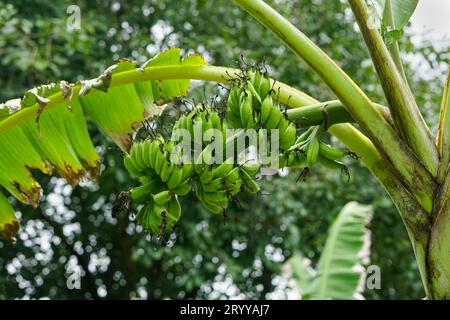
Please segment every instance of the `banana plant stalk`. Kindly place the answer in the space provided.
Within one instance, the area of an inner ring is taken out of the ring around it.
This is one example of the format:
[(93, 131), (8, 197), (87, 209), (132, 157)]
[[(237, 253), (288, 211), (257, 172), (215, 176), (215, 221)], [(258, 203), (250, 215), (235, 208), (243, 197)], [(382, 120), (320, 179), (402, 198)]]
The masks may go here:
[[(262, 0), (236, 0), (234, 1), (275, 34), (317, 73), (336, 95), (347, 109), (355, 121), (362, 127), (381, 155), (380, 163), (388, 169), (389, 173), (400, 178), (399, 185), (406, 186), (420, 204), (415, 203), (409, 198), (400, 195), (402, 188), (395, 190), (391, 180), (381, 181), (399, 210), (408, 231), (415, 252), (426, 294), (429, 299), (450, 299), (450, 206), (448, 144), (448, 137), (450, 130), (448, 123), (448, 80), (444, 90), (438, 139), (435, 143), (417, 105), (400, 67), (398, 57), (392, 56), (377, 29), (370, 27), (368, 9), (364, 0), (348, 0), (362, 32), (386, 95), (394, 124), (393, 128), (358, 86), (319, 48), (299, 30)], [(412, 165), (415, 172), (422, 181), (409, 182), (405, 170)], [(416, 192), (410, 188), (423, 189)], [(393, 10), (388, 2), (388, 10)]]

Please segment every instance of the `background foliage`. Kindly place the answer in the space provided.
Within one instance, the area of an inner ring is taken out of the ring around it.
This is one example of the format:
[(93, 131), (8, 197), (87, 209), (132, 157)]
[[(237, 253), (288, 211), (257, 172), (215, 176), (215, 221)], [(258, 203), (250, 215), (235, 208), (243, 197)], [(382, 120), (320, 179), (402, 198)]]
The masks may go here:
[[(17, 244), (13, 246), (0, 240), (0, 298), (151, 298), (202, 298), (237, 297), (255, 298), (286, 297), (279, 275), (281, 265), (297, 249), (316, 263), (324, 244), (326, 232), (331, 222), (346, 202), (354, 200), (373, 206), (371, 263), (381, 266), (381, 290), (365, 290), (365, 298), (422, 298), (424, 294), (408, 238), (400, 219), (381, 187), (357, 161), (349, 161), (352, 178), (349, 184), (341, 173), (316, 169), (306, 182), (296, 182), (298, 172), (284, 177), (264, 178), (261, 182), (264, 195), (257, 197), (242, 197), (239, 204), (233, 204), (225, 219), (220, 219), (209, 214), (193, 199), (184, 199), (182, 220), (168, 247), (158, 247), (128, 218), (122, 217), (117, 220), (111, 217), (111, 207), (117, 193), (133, 184), (122, 165), (121, 152), (98, 131), (92, 127), (91, 134), (103, 158), (103, 173), (96, 183), (85, 183), (73, 189), (60, 179), (42, 176), (40, 181), (48, 194), (37, 210), (19, 205), (22, 228)], [(316, 77), (274, 37), (228, 0), (184, 0), (76, 1), (81, 9), (82, 29), (70, 32), (66, 30), (67, 8), (72, 1), (16, 0), (0, 4), (0, 102), (15, 97), (37, 84), (64, 79), (71, 81), (95, 76), (121, 56), (143, 61), (165, 48), (176, 46), (203, 54), (209, 63), (232, 66), (242, 53), (247, 61), (261, 61), (265, 56), (271, 76), (300, 88), (321, 100), (333, 99), (331, 93), (317, 81)], [(368, 54), (345, 1), (276, 0), (277, 9), (287, 16), (339, 63), (376, 101), (384, 102)], [(429, 120), (435, 120), (438, 110), (441, 78), (439, 73), (431, 79), (420, 74), (410, 79), (419, 102)], [(407, 35), (403, 47), (413, 63), (422, 62), (436, 68), (447, 58), (438, 52), (431, 43), (411, 44)], [(216, 86), (209, 85), (192, 90), (197, 101), (219, 92)], [(75, 272), (82, 272), (81, 290), (68, 290), (65, 279)]]

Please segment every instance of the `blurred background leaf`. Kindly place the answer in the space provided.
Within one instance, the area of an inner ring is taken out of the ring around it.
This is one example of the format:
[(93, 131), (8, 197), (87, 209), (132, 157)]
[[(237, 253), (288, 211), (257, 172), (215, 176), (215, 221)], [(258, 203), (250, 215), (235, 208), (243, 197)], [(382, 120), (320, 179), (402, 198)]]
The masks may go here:
[(372, 215), (370, 206), (361, 205), (356, 202), (350, 202), (341, 210), (329, 229), (324, 247), (317, 265), (313, 270), (309, 260), (300, 253), (295, 253), (287, 262), (286, 267), (290, 269), (291, 277), (295, 280), (302, 299), (315, 300), (337, 299), (341, 300), (360, 299), (364, 291), (366, 274), (365, 267), (369, 262), (370, 252), (370, 232), (366, 227), (369, 223)]

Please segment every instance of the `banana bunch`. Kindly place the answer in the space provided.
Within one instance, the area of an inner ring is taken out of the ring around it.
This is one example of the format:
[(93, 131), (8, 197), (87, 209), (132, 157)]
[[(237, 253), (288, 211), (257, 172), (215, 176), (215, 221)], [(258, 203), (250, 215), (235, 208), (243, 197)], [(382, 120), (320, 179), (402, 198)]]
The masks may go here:
[(148, 202), (140, 209), (136, 215), (136, 222), (143, 227), (143, 229), (152, 234), (162, 233), (166, 230), (173, 230), (181, 215), (181, 206), (178, 199), (178, 196), (170, 191), (166, 190), (152, 195)]
[(329, 169), (339, 169), (346, 173), (349, 177), (349, 173), (348, 169), (341, 161), (344, 156), (349, 155), (348, 151), (336, 149), (320, 140), (320, 137), (323, 133), (324, 129), (323, 126), (313, 126), (310, 127), (296, 139), (295, 143), (290, 149), (290, 151), (299, 151), (305, 155), (305, 165), (309, 168), (317, 162), (318, 163)]
[(260, 168), (259, 164), (255, 163), (236, 166), (232, 161), (227, 161), (219, 165), (206, 167), (199, 173), (199, 177), (194, 186), (197, 197), (206, 209), (216, 214), (223, 213), (228, 206), (231, 199), (241, 192), (244, 192), (256, 194), (261, 190), (252, 177), (258, 173)]
[[(270, 145), (274, 134), (278, 133), (278, 142), (280, 153), (278, 158), (280, 167), (308, 168), (317, 163), (332, 169), (340, 169), (348, 174), (348, 170), (341, 160), (348, 152), (336, 149), (320, 140), (325, 130), (323, 125), (310, 127), (297, 137), (297, 126), (286, 118), (279, 104), (272, 96), (271, 80), (258, 71), (247, 71), (237, 85), (233, 86), (227, 99), (226, 122), (221, 118), (218, 113), (205, 104), (197, 106), (189, 112), (181, 116), (174, 124), (171, 137), (167, 139), (160, 135), (153, 135), (144, 140), (134, 142), (129, 152), (124, 158), (124, 165), (130, 174), (139, 180), (140, 186), (120, 193), (113, 208), (113, 214), (129, 213), (133, 207), (140, 207), (135, 219), (144, 229), (153, 234), (160, 233), (175, 226), (181, 215), (181, 206), (178, 197), (185, 196), (194, 190), (196, 196), (205, 208), (215, 214), (223, 213), (235, 197), (242, 192), (257, 194), (260, 189), (254, 178), (261, 169), (258, 161), (239, 163), (239, 155), (234, 155), (221, 163), (215, 163), (217, 139), (223, 140), (223, 151), (228, 157), (227, 149), (234, 146), (244, 130), (241, 130), (229, 137), (227, 129), (253, 129), (257, 131), (258, 142), (257, 147), (261, 147), (261, 141), (265, 141), (267, 150), (271, 150)], [(186, 158), (183, 150), (178, 148), (179, 138), (176, 133), (179, 129), (186, 130), (190, 136), (190, 145), (194, 152)], [(210, 129), (217, 130), (209, 136)]]
[(133, 176), (139, 179), (142, 185), (132, 189), (127, 193), (121, 193), (113, 209), (116, 214), (129, 211), (133, 204), (145, 203), (136, 215), (136, 220), (145, 230), (154, 234), (161, 233), (167, 229), (173, 229), (181, 215), (181, 206), (177, 197), (186, 195), (191, 191), (192, 185), (190, 179), (193, 172), (193, 165), (187, 164), (180, 164), (173, 159), (180, 159), (180, 155), (172, 152), (174, 144), (170, 142), (166, 143), (160, 135), (155, 138), (133, 143), (129, 154), (124, 157), (124, 164), (129, 173)]
[(278, 129), (279, 139), (279, 146), (282, 151), (286, 151), (294, 144), (296, 137), (296, 128), (295, 124), (286, 119), (279, 105), (273, 98), (271, 94), (271, 83), (269, 78), (264, 76), (258, 71), (247, 71), (246, 77), (243, 84), (233, 87), (230, 92), (227, 103), (227, 122), (230, 127), (234, 128), (251, 129), (249, 128), (262, 129), (267, 129), (270, 135), (272, 130)]
[[(218, 113), (214, 111), (205, 105), (199, 105), (190, 112), (181, 116), (178, 121), (176, 121), (173, 127), (173, 131), (180, 129), (186, 130), (190, 135), (192, 140), (197, 135), (201, 135), (202, 139), (205, 133), (206, 132), (211, 129), (215, 129), (221, 131), (223, 131), (224, 124)], [(203, 147), (207, 146), (211, 141), (211, 139), (203, 139)]]
[[(178, 143), (176, 136), (166, 141), (160, 134), (142, 141), (135, 141), (129, 152), (124, 158), (124, 164), (129, 173), (140, 181), (141, 185), (120, 194), (112, 210), (115, 215), (129, 212), (133, 206), (143, 204), (136, 215), (136, 220), (144, 229), (153, 234), (175, 227), (181, 215), (181, 207), (179, 201), (179, 196), (185, 196), (194, 188), (196, 195), (205, 208), (216, 214), (222, 213), (228, 206), (231, 199), (241, 192), (259, 193), (259, 187), (252, 177), (258, 173), (260, 169), (258, 163), (237, 164), (234, 159), (229, 159), (223, 163), (218, 164), (212, 163), (213, 153), (212, 143), (217, 137), (202, 140), (202, 149), (197, 159), (193, 161), (185, 161), (181, 149), (176, 148)], [(221, 119), (218, 113), (203, 105), (195, 108), (187, 114), (181, 116), (174, 125), (173, 130), (180, 129), (186, 129), (194, 140), (195, 133), (203, 135), (210, 129), (216, 129), (223, 135), (224, 147), (233, 142), (236, 136), (230, 137), (227, 143), (226, 134), (227, 125)]]
[(193, 170), (192, 164), (177, 163), (174, 159), (181, 159), (181, 156), (173, 152), (174, 143), (166, 143), (160, 135), (153, 139), (149, 139), (139, 142), (133, 143), (129, 154), (124, 157), (124, 164), (129, 173), (133, 176), (138, 178), (147, 177), (157, 177), (169, 190), (178, 195), (183, 196), (187, 194), (191, 189), (189, 178), (191, 177)]

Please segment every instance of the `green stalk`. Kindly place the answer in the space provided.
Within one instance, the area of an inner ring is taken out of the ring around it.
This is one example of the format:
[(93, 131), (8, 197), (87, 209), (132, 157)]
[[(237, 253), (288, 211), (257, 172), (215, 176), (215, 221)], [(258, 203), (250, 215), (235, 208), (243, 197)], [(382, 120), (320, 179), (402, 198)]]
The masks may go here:
[[(241, 71), (237, 69), (211, 66), (162, 66), (158, 67), (147, 67), (144, 72), (137, 70), (131, 70), (113, 75), (111, 81), (110, 87), (114, 87), (134, 83), (151, 80), (186, 79), (192, 79), (228, 83), (232, 81), (231, 77), (238, 75)], [(319, 104), (317, 100), (300, 91), (280, 82), (272, 80), (274, 84), (274, 89), (280, 102), (292, 107), (296, 108), (308, 105)], [(0, 122), (0, 132), (3, 132), (22, 124), (27, 120), (34, 119), (38, 110), (39, 106), (36, 104), (28, 108), (23, 109)], [(368, 161), (372, 157), (379, 158), (378, 152), (374, 147), (367, 149), (366, 146), (368, 139), (361, 135), (350, 137), (346, 135), (341, 136), (346, 138), (342, 143), (351, 145), (354, 152), (364, 156), (364, 159)], [(48, 97), (49, 102), (45, 107), (44, 112), (56, 107), (62, 107), (64, 100), (61, 92)], [(345, 124), (330, 128), (330, 133), (339, 135), (340, 131), (346, 131), (350, 130), (355, 133), (359, 132), (349, 124)], [(73, 89), (73, 96), (76, 97), (80, 89), (80, 85), (76, 84)], [(378, 163), (379, 170), (385, 169), (385, 165)]]
[[(157, 67), (147, 67), (144, 72), (137, 70), (131, 70), (112, 75), (110, 88), (135, 83), (151, 80), (191, 79), (218, 82), (221, 83), (232, 83), (232, 78), (240, 74), (241, 70), (237, 69), (212, 66), (161, 66)], [(280, 102), (297, 107), (316, 104), (319, 102), (306, 94), (283, 83), (271, 79), (271, 84)], [(26, 121), (35, 118), (39, 107), (37, 103), (29, 108), (23, 109), (0, 122), (0, 133), (22, 124)], [(45, 107), (44, 112), (61, 105), (65, 102), (62, 93), (59, 92), (47, 98), (49, 102)], [(73, 88), (73, 97), (77, 97), (80, 89), (80, 84), (75, 84)]]
[(440, 114), (439, 125), (436, 142), (439, 151), (440, 157), (439, 178), (439, 182), (443, 182), (446, 174), (447, 168), (450, 163), (450, 63), (448, 73), (444, 87), (443, 97), (440, 110)]
[(410, 148), (400, 138), (365, 94), (342, 69), (308, 38), (299, 30), (262, 0), (234, 0), (238, 4), (279, 37), (318, 74), (342, 102), (385, 158), (392, 164), (397, 174), (412, 193), (416, 195), (419, 201), (427, 211), (431, 211), (433, 194), (436, 188), (436, 182), (433, 176), (416, 157)]
[(338, 123), (351, 123), (355, 122), (351, 115), (348, 112), (339, 100), (325, 102), (309, 105), (299, 108), (291, 109), (287, 111), (287, 116), (289, 120), (294, 121), (304, 127), (323, 124), (321, 123), (326, 123), (327, 127), (331, 126)]
[[(328, 127), (338, 123), (354, 123), (355, 121), (340, 100), (333, 100), (325, 102), (308, 105), (300, 108), (294, 108), (287, 111), (287, 116), (289, 120), (294, 121), (305, 127), (309, 126), (318, 125), (327, 122)], [(376, 104), (375, 106), (382, 112), (386, 120), (392, 125), (392, 120), (390, 114), (389, 109), (381, 105)]]
[(431, 174), (435, 177), (437, 176), (438, 164), (439, 159), (437, 149), (430, 132), (420, 112), (410, 88), (402, 77), (387, 48), (380, 34), (376, 28), (372, 28), (366, 23), (369, 19), (369, 12), (365, 0), (348, 0), (352, 9), (368, 48), (382, 85), (386, 97), (394, 120), (397, 131), (417, 155)]
[[(228, 83), (232, 82), (232, 78), (241, 71), (237, 69), (211, 66), (161, 66), (157, 67), (147, 67), (144, 72), (137, 69), (119, 73), (112, 76), (110, 87), (114, 87), (134, 83), (151, 80), (186, 79), (192, 79)], [(318, 101), (310, 97), (304, 93), (277, 81), (274, 85), (274, 89), (277, 93), (278, 99), (283, 103), (296, 107), (319, 103)], [(3, 132), (21, 124), (30, 119), (34, 119), (39, 107), (37, 103), (35, 105), (19, 111), (0, 122), (0, 132)], [(431, 210), (431, 200), (426, 193), (422, 193), (422, 189), (416, 187), (417, 183), (426, 187), (428, 184), (413, 170), (415, 166), (405, 167), (410, 169), (408, 179), (414, 187), (412, 192), (424, 206), (424, 208)], [(63, 105), (64, 100), (61, 91), (47, 98), (50, 102), (45, 106), (44, 112), (58, 106)], [(73, 96), (76, 97), (80, 89), (80, 85), (76, 84), (73, 89)], [(424, 191), (427, 192), (427, 187)]]

